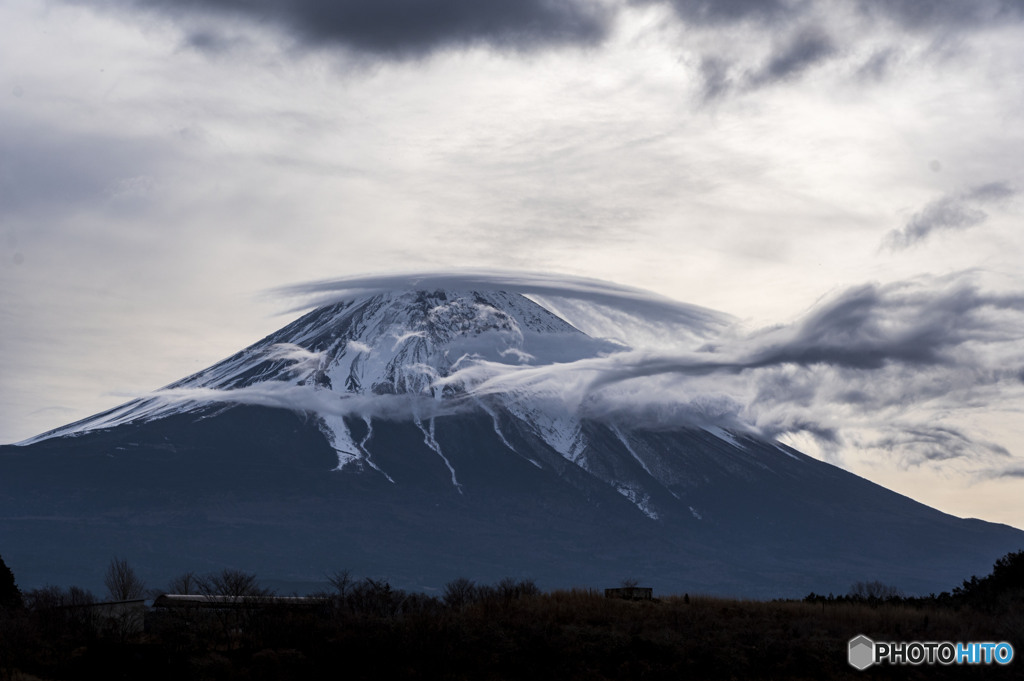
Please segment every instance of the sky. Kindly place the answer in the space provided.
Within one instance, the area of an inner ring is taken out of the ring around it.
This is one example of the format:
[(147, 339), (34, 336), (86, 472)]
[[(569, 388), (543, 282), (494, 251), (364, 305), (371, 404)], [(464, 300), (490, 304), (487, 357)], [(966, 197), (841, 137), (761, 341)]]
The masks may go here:
[(597, 0), (253, 0), (8, 0), (0, 6), (0, 443), (17, 441), (100, 411), (204, 368), (297, 317), (294, 301), (281, 288), (344, 278), (415, 271), (516, 270), (605, 280), (729, 315), (736, 324), (710, 356), (661, 345), (601, 374), (624, 385), (640, 371), (666, 385), (686, 376), (691, 390), (734, 401), (727, 411), (808, 452), (947, 512), (1024, 526), (1024, 270), (1024, 169), (1024, 5), (1013, 0), (830, 0)]

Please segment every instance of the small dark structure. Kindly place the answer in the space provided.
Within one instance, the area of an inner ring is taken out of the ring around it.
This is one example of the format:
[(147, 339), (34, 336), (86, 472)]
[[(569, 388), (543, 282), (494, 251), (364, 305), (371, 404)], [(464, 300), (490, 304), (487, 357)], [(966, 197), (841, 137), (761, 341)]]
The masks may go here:
[(615, 598), (638, 601), (643, 600), (652, 600), (653, 589), (649, 587), (644, 587), (628, 586), (630, 587), (612, 588), (605, 588), (605, 598)]

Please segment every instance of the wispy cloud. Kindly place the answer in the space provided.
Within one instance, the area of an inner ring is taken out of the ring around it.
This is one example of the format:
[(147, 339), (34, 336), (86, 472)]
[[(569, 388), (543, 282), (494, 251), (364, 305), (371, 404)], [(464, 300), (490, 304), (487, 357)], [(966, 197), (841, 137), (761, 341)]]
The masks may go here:
[(771, 436), (799, 433), (810, 434), (826, 446), (855, 441), (876, 449), (894, 451), (918, 461), (1006, 453), (1002, 447), (933, 420), (951, 412), (998, 406), (1003, 399), (1019, 399), (1024, 392), (1019, 367), (1024, 361), (1024, 294), (988, 293), (962, 275), (941, 279), (926, 278), (893, 284), (857, 286), (828, 299), (796, 323), (730, 337), (687, 352), (654, 351), (640, 347), (557, 365), (518, 366), (478, 361), (443, 380), (445, 384), (460, 383), (473, 395), (528, 394), (559, 395), (568, 408), (595, 417), (623, 418), (660, 428), (687, 422), (751, 428)]
[(288, 343), (278, 343), (269, 347), (266, 355), (267, 359), (288, 362), (292, 363), (292, 371), (308, 373), (318, 368), (325, 357), (323, 352), (313, 352), (296, 344)]
[(1003, 458), (1010, 457), (1010, 452), (1004, 447), (952, 427), (924, 424), (897, 424), (901, 427), (892, 429), (876, 441), (870, 442), (870, 446), (890, 451), (899, 451), (914, 450), (923, 460), (940, 461), (972, 455), (981, 450)]
[(807, 70), (827, 60), (837, 53), (838, 49), (831, 37), (821, 27), (809, 27), (800, 31), (771, 54), (762, 67), (749, 75), (744, 86), (749, 89), (768, 85), (795, 77)]
[(1014, 196), (1018, 191), (1005, 182), (992, 182), (969, 188), (961, 192), (946, 195), (927, 204), (920, 211), (916, 212), (902, 228), (890, 231), (885, 240), (885, 245), (894, 250), (906, 249), (926, 240), (935, 232), (948, 231), (962, 231), (983, 224), (989, 216), (982, 208), (1000, 203)]
[(828, 62), (840, 54), (840, 47), (822, 26), (810, 25), (798, 29), (781, 40), (773, 40), (770, 50), (760, 62), (745, 63), (741, 60), (715, 54), (704, 55), (701, 59), (697, 74), (702, 82), (701, 95), (705, 102), (715, 100), (734, 93), (746, 93), (781, 83), (797, 79), (807, 72)]
[(218, 403), (262, 406), (328, 415), (397, 420), (415, 418), (428, 418), (459, 413), (471, 409), (470, 405), (456, 401), (439, 401), (430, 397), (412, 394), (366, 395), (341, 395), (330, 390), (308, 385), (297, 385), (280, 381), (269, 381), (234, 389), (221, 389), (194, 387), (165, 389), (142, 396), (166, 404), (201, 403)]

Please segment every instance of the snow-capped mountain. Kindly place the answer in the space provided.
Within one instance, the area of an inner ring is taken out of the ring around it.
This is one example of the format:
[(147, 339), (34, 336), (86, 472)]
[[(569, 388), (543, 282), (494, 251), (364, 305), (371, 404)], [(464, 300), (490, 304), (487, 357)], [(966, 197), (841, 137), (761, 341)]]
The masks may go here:
[(458, 394), (457, 385), (436, 386), (437, 379), (447, 377), (462, 364), (484, 360), (508, 364), (546, 364), (595, 355), (616, 346), (586, 336), (561, 319), (521, 295), (498, 292), (407, 291), (366, 297), (319, 308), (253, 345), (203, 371), (166, 386), (157, 396), (138, 400), (25, 442), (175, 414), (193, 408), (198, 401), (212, 401), (217, 395), (197, 396), (198, 400), (174, 399), (189, 389), (237, 390), (263, 384), (310, 386), (334, 393), (339, 400), (362, 395), (407, 395), (440, 399)]
[[(942, 591), (1024, 543), (1024, 533), (1008, 527), (953, 518), (756, 434), (714, 424), (663, 423), (656, 428), (625, 418), (599, 418), (557, 392), (573, 381), (578, 367), (625, 350), (615, 342), (592, 338), (520, 293), (497, 290), (428, 289), (381, 292), (325, 305), (212, 367), (116, 408), (0, 451), (0, 551), (24, 581), (72, 579), (83, 569), (100, 570), (111, 555), (128, 555), (160, 577), (226, 563), (296, 582), (313, 581), (339, 567), (431, 589), (463, 573), (481, 580), (522, 574), (552, 585), (603, 585), (634, 575), (661, 589), (775, 595), (846, 589), (854, 580), (881, 579), (911, 591)], [(553, 386), (537, 378), (560, 371), (571, 379)]]
[[(425, 443), (449, 469), (453, 487), (461, 491), (458, 476), (435, 437), (435, 419), (441, 414), (480, 412), (486, 414), (503, 445), (515, 452), (502, 430), (502, 419), (533, 435), (570, 462), (594, 473), (637, 505), (648, 517), (657, 518), (642, 484), (609, 477), (601, 466), (591, 466), (582, 419), (552, 400), (538, 404), (514, 390), (484, 397), (467, 397), (462, 381), (444, 382), (461, 368), (488, 363), (531, 367), (577, 360), (623, 349), (612, 342), (591, 338), (524, 296), (500, 291), (453, 291), (438, 290), (383, 293), (319, 308), (257, 343), (207, 369), (169, 385), (154, 396), (133, 401), (112, 410), (33, 438), (22, 444), (204, 410), (212, 402), (226, 404), (270, 401), (270, 391), (279, 392), (284, 406), (291, 400), (311, 406), (319, 427), (338, 456), (338, 467), (369, 468), (390, 479), (373, 461), (368, 444), (373, 426), (373, 396), (407, 396), (401, 408), (421, 432)], [(611, 431), (654, 481), (663, 483), (629, 444), (629, 434), (614, 425)], [(366, 434), (356, 439), (350, 422), (358, 416), (366, 427)], [(732, 436), (714, 427), (708, 431), (734, 443)], [(536, 467), (541, 465), (529, 451), (521, 454)]]

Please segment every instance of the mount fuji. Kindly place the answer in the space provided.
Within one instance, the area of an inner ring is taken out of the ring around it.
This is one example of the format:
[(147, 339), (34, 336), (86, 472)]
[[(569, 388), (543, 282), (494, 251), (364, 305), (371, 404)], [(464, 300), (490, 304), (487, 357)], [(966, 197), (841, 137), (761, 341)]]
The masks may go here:
[[(409, 588), (434, 589), (461, 575), (485, 581), (510, 576), (535, 578), (543, 586), (610, 586), (632, 577), (661, 591), (783, 597), (847, 589), (854, 581), (878, 579), (913, 593), (942, 592), (1024, 544), (1024, 531), (942, 513), (727, 420), (685, 418), (668, 409), (658, 419), (608, 407), (595, 397), (606, 379), (594, 379), (593, 368), (612, 366), (629, 347), (584, 332), (515, 287), (430, 286), (370, 291), (329, 301), (248, 348), (198, 373), (106, 412), (0, 449), (0, 550), (24, 586), (97, 579), (112, 556), (125, 556), (152, 582), (159, 583), (188, 570), (246, 569), (278, 584), (310, 585), (343, 568)], [(693, 349), (711, 341), (726, 321), (698, 307), (676, 306), (683, 320), (674, 340)]]

